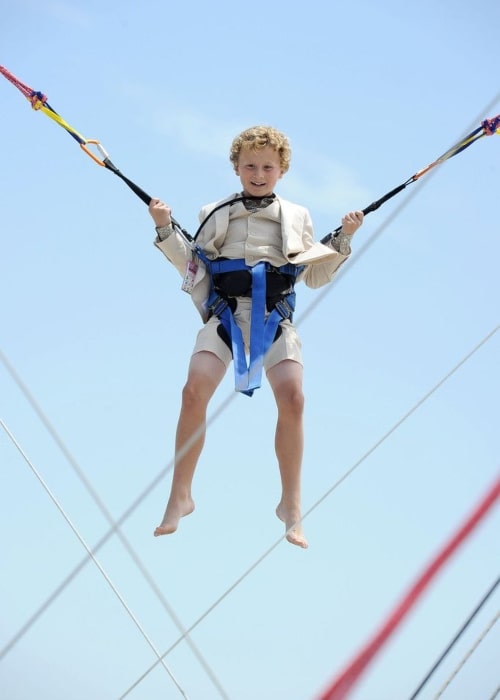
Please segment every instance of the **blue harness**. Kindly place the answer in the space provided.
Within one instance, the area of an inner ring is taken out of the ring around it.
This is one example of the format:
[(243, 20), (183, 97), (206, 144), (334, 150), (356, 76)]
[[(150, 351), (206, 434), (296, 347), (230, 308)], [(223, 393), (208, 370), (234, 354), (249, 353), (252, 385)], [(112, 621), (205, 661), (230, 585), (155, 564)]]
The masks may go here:
[[(207, 303), (209, 311), (219, 319), (230, 340), (234, 363), (235, 381), (235, 390), (251, 397), (255, 389), (260, 388), (264, 358), (274, 341), (279, 324), (282, 320), (291, 319), (295, 308), (295, 293), (293, 289), (296, 277), (304, 267), (288, 264), (277, 268), (266, 262), (260, 262), (253, 266), (248, 266), (243, 259), (211, 260), (206, 256), (202, 249), (196, 246), (195, 253), (205, 264), (211, 280), (210, 292)], [(229, 299), (221, 294), (216, 288), (214, 276), (224, 273), (247, 270), (251, 275), (251, 297), (252, 301), (250, 325), (249, 361), (247, 362), (242, 332), (235, 320)], [(281, 296), (267, 316), (266, 293), (266, 274), (269, 270), (287, 275), (291, 280), (292, 291)]]

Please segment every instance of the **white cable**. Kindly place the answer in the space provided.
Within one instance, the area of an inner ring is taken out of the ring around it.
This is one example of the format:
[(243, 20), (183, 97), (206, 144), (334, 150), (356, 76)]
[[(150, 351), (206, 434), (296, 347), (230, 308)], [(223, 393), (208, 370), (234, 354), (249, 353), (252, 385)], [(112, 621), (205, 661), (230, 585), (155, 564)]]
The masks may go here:
[(490, 700), (495, 700), (500, 693), (500, 684), (493, 694), (489, 699)]
[[(67, 447), (42, 409), (7, 357), (0, 348), (0, 360), (4, 365), (13, 380), (37, 415), (88, 492), (132, 559), (134, 563), (158, 598), (202, 667), (210, 678), (224, 700), (228, 700), (228, 696), (214, 672), (192, 640), (188, 635), (182, 623), (156, 583), (148, 570), (111, 514), (95, 489), (86, 476), (83, 470)], [(6, 654), (22, 636), (18, 632), (11, 641), (1, 650), (0, 659)], [(25, 624), (22, 629), (24, 633), (28, 628)], [(184, 448), (189, 449), (190, 444)]]
[(183, 697), (187, 700), (189, 699), (170, 669), (161, 657), (159, 652), (143, 628), (140, 623), (123, 598), (100, 563), (96, 558), (87, 544), (71, 520), (34, 465), (23, 450), (12, 433), (0, 417), (0, 425), (19, 452), (50, 498), (89, 555), (100, 572), (148, 644), (172, 680)]
[[(500, 329), (500, 324), (491, 331), (470, 351), (440, 380), (422, 397), (369, 449), (305, 512), (301, 520), (304, 520), (344, 481), (408, 418), (477, 351)], [(233, 584), (188, 628), (187, 632), (191, 633), (248, 575), (284, 540), (286, 533), (273, 543)], [(120, 696), (119, 700), (123, 700), (130, 692), (134, 688), (154, 669), (158, 662), (152, 665)], [(181, 636), (162, 654), (162, 658), (166, 657), (182, 640)], [(294, 523), (290, 529), (294, 528), (299, 523)]]
[[(443, 693), (465, 664), (498, 620), (500, 616), (500, 610), (491, 621), (476, 641), (472, 647), (463, 658), (455, 670), (439, 690), (437, 694), (435, 695), (433, 700), (436, 700), (441, 697)], [(498, 689), (493, 697), (498, 693)]]

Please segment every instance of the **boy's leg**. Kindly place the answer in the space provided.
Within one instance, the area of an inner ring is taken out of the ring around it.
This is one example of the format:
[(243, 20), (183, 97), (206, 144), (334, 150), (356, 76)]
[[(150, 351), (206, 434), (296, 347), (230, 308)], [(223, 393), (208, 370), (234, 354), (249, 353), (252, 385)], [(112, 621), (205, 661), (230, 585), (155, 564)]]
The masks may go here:
[(275, 441), (275, 448), (279, 465), (282, 488), (282, 496), (276, 511), (277, 515), (285, 524), (288, 542), (307, 549), (308, 544), (302, 530), (301, 515), (301, 471), (303, 451), (303, 418), (304, 398), (302, 390), (302, 380), (303, 372), (301, 364), (292, 360), (284, 360), (275, 365), (266, 373), (275, 397), (278, 413)]
[(161, 524), (156, 529), (153, 535), (157, 536), (172, 533), (177, 529), (180, 518), (191, 513), (194, 509), (194, 503), (191, 496), (191, 486), (196, 466), (204, 444), (205, 432), (206, 410), (210, 399), (225, 374), (226, 368), (224, 364), (214, 353), (202, 351), (192, 356), (189, 368), (187, 381), (183, 389), (181, 409), (177, 427), (175, 450), (175, 463), (170, 495)]

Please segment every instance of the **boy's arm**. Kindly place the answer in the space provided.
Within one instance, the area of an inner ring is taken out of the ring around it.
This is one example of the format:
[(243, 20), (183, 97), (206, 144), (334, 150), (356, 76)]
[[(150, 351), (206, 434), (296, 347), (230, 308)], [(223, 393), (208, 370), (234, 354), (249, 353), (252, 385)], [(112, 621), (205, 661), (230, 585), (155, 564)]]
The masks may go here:
[(342, 255), (347, 256), (351, 255), (351, 242), (353, 234), (348, 235), (341, 230), (338, 235), (331, 238), (329, 242), (332, 248)]
[(159, 199), (153, 198), (149, 205), (149, 212), (153, 219), (155, 224), (156, 236), (154, 243), (175, 267), (182, 276), (185, 272), (186, 261), (192, 259), (193, 253), (189, 244), (179, 232), (175, 231), (172, 223), (170, 207)]
[(317, 264), (308, 266), (304, 271), (300, 277), (308, 287), (316, 288), (320, 287), (330, 282), (340, 267), (348, 258), (351, 253), (351, 241), (354, 234), (361, 225), (363, 221), (364, 216), (362, 211), (353, 211), (342, 217), (342, 227), (339, 233), (328, 242), (327, 246), (333, 249), (338, 255)]
[(329, 242), (332, 248), (343, 255), (347, 256), (351, 254), (351, 241), (354, 234), (363, 223), (364, 215), (362, 211), (351, 211), (342, 218), (342, 226), (338, 234), (332, 237)]
[(159, 249), (176, 268), (181, 275), (184, 276), (186, 267), (186, 262), (193, 259), (193, 250), (188, 242), (179, 232), (175, 231), (171, 224), (163, 227), (156, 227), (156, 232), (157, 236), (153, 244)]
[(173, 225), (170, 223), (163, 226), (156, 226), (155, 229), (157, 235), (158, 241), (165, 241), (170, 235), (174, 233)]

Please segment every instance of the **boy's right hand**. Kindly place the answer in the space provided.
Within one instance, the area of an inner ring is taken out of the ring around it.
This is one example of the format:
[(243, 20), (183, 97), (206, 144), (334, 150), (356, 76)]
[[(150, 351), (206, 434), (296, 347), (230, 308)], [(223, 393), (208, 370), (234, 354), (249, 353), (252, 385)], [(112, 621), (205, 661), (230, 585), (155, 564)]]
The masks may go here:
[(149, 212), (153, 219), (156, 227), (160, 227), (169, 226), (171, 223), (171, 208), (166, 204), (160, 200), (155, 198), (152, 198), (148, 208)]

